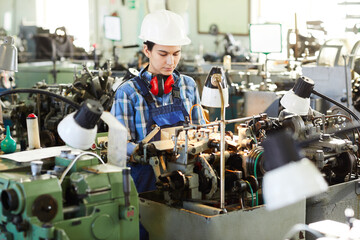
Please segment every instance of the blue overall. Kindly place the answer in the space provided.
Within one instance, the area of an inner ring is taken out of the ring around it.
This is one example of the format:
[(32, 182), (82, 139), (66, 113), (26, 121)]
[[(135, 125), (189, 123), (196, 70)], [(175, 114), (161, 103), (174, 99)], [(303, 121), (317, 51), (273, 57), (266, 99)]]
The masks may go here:
[[(182, 100), (180, 96), (180, 90), (177, 85), (180, 79), (180, 74), (176, 71), (174, 71), (175, 79), (174, 83), (172, 87), (172, 95), (173, 103), (163, 106), (156, 107), (155, 101), (151, 95), (150, 90), (146, 84), (144, 79), (140, 78), (142, 72), (134, 79), (138, 84), (140, 88), (139, 90), (141, 94), (144, 98), (148, 105), (150, 117), (146, 127), (148, 135), (151, 132), (153, 124), (157, 124), (161, 129), (163, 128), (183, 125), (189, 117), (189, 115), (184, 106)], [(136, 164), (131, 166), (131, 174), (136, 186), (137, 190), (139, 193), (147, 191), (151, 191), (156, 189), (156, 180), (155, 175), (153, 169), (151, 165), (146, 165)], [(147, 240), (149, 237), (147, 232), (140, 223), (140, 240)], [(160, 140), (160, 132), (152, 139), (155, 140)]]
[[(143, 79), (139, 75), (134, 79), (138, 84), (140, 88), (139, 91), (146, 101), (148, 105), (150, 118), (147, 124), (147, 134), (151, 132), (153, 124), (157, 124), (161, 129), (164, 128), (176, 126), (181, 126), (189, 119), (189, 115), (184, 106), (182, 100), (180, 96), (180, 90), (177, 85), (180, 79), (180, 74), (176, 71), (174, 71), (175, 79), (174, 83), (172, 87), (172, 95), (173, 103), (163, 106), (156, 107), (155, 101), (151, 95), (150, 90)], [(152, 167), (149, 165), (144, 165), (138, 164), (132, 166), (131, 174), (134, 180), (136, 186), (139, 193), (147, 191), (155, 190), (156, 188), (155, 184), (156, 180)], [(160, 140), (160, 132), (152, 139), (155, 140)]]

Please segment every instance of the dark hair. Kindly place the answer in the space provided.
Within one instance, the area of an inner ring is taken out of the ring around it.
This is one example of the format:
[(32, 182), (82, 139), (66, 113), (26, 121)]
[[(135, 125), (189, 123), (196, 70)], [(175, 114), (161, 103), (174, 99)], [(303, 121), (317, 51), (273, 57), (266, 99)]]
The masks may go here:
[(154, 47), (155, 43), (150, 41), (145, 41), (144, 44), (147, 45), (148, 50), (151, 51), (152, 51), (153, 47)]

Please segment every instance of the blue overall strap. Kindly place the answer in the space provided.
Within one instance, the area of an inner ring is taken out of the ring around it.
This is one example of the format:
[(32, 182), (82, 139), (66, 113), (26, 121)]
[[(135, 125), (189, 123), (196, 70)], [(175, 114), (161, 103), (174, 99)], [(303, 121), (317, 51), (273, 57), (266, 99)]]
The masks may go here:
[[(152, 97), (150, 91), (146, 85), (146, 84), (142, 78), (138, 76), (133, 79), (137, 82), (138, 86), (139, 84), (140, 89), (137, 89), (141, 92), (140, 93), (144, 98), (148, 104), (149, 106), (155, 103), (155, 101)], [(156, 105), (152, 106), (153, 107)]]
[(154, 104), (154, 107), (150, 107), (149, 110), (151, 117), (157, 125), (163, 128), (176, 126), (180, 126), (187, 122), (189, 115), (184, 106), (180, 94), (180, 89), (177, 85), (179, 84), (180, 79), (180, 75), (177, 71), (174, 76), (178, 78), (172, 86), (172, 97), (174, 103), (163, 106), (156, 107)]
[(180, 88), (176, 85), (174, 84), (172, 89), (172, 93), (173, 101), (175, 105), (179, 105), (183, 114), (185, 118), (185, 123), (188, 123), (189, 119), (189, 114), (185, 108), (182, 100), (180, 94)]
[[(156, 188), (156, 184), (155, 186), (156, 180), (155, 175), (151, 165), (134, 164), (129, 166), (131, 166), (131, 175), (134, 181), (138, 193), (155, 190)], [(141, 92), (140, 93), (145, 99), (149, 106), (149, 109), (151, 109), (150, 105), (154, 104), (154, 99), (152, 98), (144, 80), (138, 76), (133, 79), (137, 82), (139, 88), (137, 89)], [(147, 132), (149, 128), (148, 126), (150, 126), (154, 123), (151, 118), (147, 123)]]
[(173, 103), (168, 105), (156, 107), (155, 101), (151, 95), (150, 90), (143, 79), (141, 78), (143, 71), (146, 71), (146, 68), (140, 72), (139, 76), (134, 79), (138, 83), (140, 93), (144, 98), (148, 105), (150, 117), (146, 124), (147, 132), (148, 134), (152, 129), (154, 123), (161, 127), (180, 126), (189, 119), (189, 115), (184, 106), (180, 94), (180, 88), (177, 86), (180, 80), (180, 75), (178, 71), (174, 71), (175, 82), (172, 87), (172, 95)]
[[(135, 77), (134, 79), (137, 83), (138, 84), (140, 93), (144, 98), (148, 105), (149, 111), (150, 113), (151, 111), (151, 109), (156, 108), (155, 103), (155, 101), (151, 95), (150, 91), (146, 85), (146, 84), (142, 78), (140, 77), (142, 72), (140, 72), (139, 76)], [(147, 122), (146, 123), (147, 135), (152, 129), (152, 127), (155, 123), (153, 119), (154, 118), (149, 118)]]

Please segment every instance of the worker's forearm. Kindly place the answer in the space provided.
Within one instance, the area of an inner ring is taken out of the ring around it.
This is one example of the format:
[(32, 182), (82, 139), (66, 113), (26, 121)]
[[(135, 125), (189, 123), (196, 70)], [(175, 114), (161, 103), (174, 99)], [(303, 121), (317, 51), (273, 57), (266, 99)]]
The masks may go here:
[(132, 142), (128, 142), (127, 147), (127, 156), (131, 156), (133, 154), (134, 150), (137, 145), (136, 143)]

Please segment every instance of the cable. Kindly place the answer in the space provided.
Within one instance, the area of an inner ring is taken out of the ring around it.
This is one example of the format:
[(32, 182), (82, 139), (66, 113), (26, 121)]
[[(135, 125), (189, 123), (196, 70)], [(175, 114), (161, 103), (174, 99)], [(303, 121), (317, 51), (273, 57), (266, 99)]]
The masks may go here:
[(253, 208), (254, 204), (254, 199), (253, 190), (250, 183), (249, 182), (245, 180), (245, 181), (248, 185), (250, 189), (252, 198), (252, 205), (251, 205)]
[(258, 144), (256, 135), (254, 134), (256, 133), (254, 133), (252, 128), (249, 128), (252, 134), (252, 137), (256, 145)]
[(190, 109), (190, 115), (189, 113), (190, 121), (191, 125), (192, 123), (192, 116), (191, 118), (192, 114), (192, 111), (195, 106), (201, 107), (200, 108), (202, 112), (202, 114), (206, 124), (210, 123), (210, 122), (207, 118), (204, 111), (205, 111), (201, 105), (199, 104), (194, 104)]
[(101, 157), (94, 153), (90, 152), (84, 152), (80, 154), (68, 165), (68, 166), (64, 171), (62, 175), (61, 176), (60, 181), (59, 179), (60, 185), (61, 185), (65, 177), (70, 170), (79, 158), (80, 159), (82, 156), (86, 155), (90, 155), (95, 156), (102, 164), (106, 164), (104, 162), (101, 158)]
[(255, 178), (257, 178), (256, 169), (257, 163), (259, 158), (263, 153), (264, 152), (260, 152), (256, 158), (255, 160), (254, 167), (254, 174)]
[[(263, 154), (263, 152), (259, 152), (261, 153), (256, 157), (254, 165), (254, 175), (257, 180), (256, 168), (259, 157)], [(256, 206), (258, 206), (258, 191), (256, 191)]]
[(332, 103), (336, 105), (341, 108), (347, 112), (352, 116), (358, 121), (360, 121), (360, 119), (356, 116), (357, 115), (348, 108), (334, 100), (314, 90), (312, 90), (312, 93)]
[(34, 89), (30, 88), (32, 89), (13, 89), (0, 92), (0, 97), (4, 97), (2, 96), (18, 93), (31, 93), (48, 95), (59, 99), (75, 108), (77, 111), (80, 107), (80, 105), (73, 101), (58, 94), (48, 91), (40, 89)]

